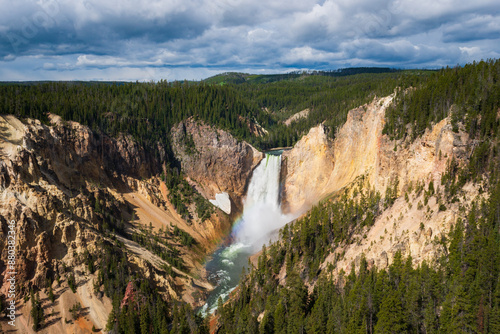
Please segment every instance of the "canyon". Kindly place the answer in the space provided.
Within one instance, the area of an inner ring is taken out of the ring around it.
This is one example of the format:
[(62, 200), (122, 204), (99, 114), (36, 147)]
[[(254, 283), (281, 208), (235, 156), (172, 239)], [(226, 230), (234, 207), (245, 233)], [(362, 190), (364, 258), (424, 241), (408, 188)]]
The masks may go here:
[[(214, 287), (207, 279), (203, 264), (207, 255), (212, 253), (230, 232), (232, 224), (243, 211), (244, 201), (253, 173), (260, 164), (266, 163), (265, 155), (246, 142), (237, 140), (227, 132), (191, 118), (177, 124), (171, 131), (173, 151), (190, 186), (217, 207), (208, 220), (198, 220), (194, 203), (188, 207), (193, 219), (187, 219), (178, 213), (169, 198), (170, 191), (160, 176), (167, 170), (161, 163), (164, 159), (165, 149), (158, 143), (159, 157), (147, 156), (131, 136), (108, 137), (79, 124), (52, 115), (48, 124), (29, 119), (22, 121), (13, 116), (2, 116), (0, 196), (1, 230), (0, 249), (5, 249), (5, 236), (8, 221), (15, 220), (19, 243), (16, 267), (20, 293), (27, 293), (31, 287), (39, 287), (46, 304), (49, 285), (56, 291), (59, 304), (52, 308), (46, 333), (85, 333), (93, 326), (103, 329), (112, 306), (110, 299), (94, 286), (97, 274), (88, 272), (82, 259), (85, 254), (99, 254), (102, 242), (125, 247), (127, 259), (145, 277), (152, 279), (167, 299), (182, 300), (194, 306), (202, 306), (207, 295)], [(336, 274), (358, 268), (361, 256), (365, 256), (369, 264), (383, 268), (389, 266), (397, 250), (412, 257), (415, 265), (435, 258), (443, 249), (435, 240), (449, 231), (457, 218), (458, 203), (441, 212), (437, 199), (431, 199), (424, 211), (410, 204), (423, 201), (423, 194), (413, 194), (410, 189), (420, 182), (427, 187), (431, 183), (438, 184), (451, 158), (464, 165), (470, 156), (466, 149), (472, 144), (463, 129), (453, 132), (449, 118), (445, 118), (414, 141), (408, 139), (390, 140), (383, 132), (385, 112), (394, 99), (394, 93), (349, 111), (346, 122), (331, 138), (322, 124), (312, 128), (289, 150), (282, 154), (280, 178), (282, 212), (296, 217), (306, 213), (310, 208), (322, 201), (329, 201), (345, 191), (354, 197), (357, 187), (373, 189), (383, 196), (391, 185), (396, 184), (396, 201), (377, 218), (374, 225), (355, 237), (356, 243), (342, 245), (327, 257), (321, 268), (335, 263)], [(175, 268), (149, 250), (124, 235), (114, 235), (102, 225), (117, 224), (116, 217), (125, 222), (125, 231), (139, 232), (151, 225), (153, 235), (174, 226), (190, 235), (198, 245), (192, 249), (174, 240), (167, 240), (170, 246), (177, 249), (186, 266), (186, 271)], [(64, 321), (71, 318), (68, 309), (77, 301), (90, 312), (75, 323)], [(68, 277), (68, 267), (75, 273), (77, 288), (74, 294), (68, 288), (67, 278), (62, 283), (47, 281), (47, 276)], [(29, 305), (19, 300), (21, 330), (30, 333)], [(466, 204), (480, 194), (474, 185), (468, 185)], [(0, 271), (5, 276), (6, 251), (2, 251)], [(165, 268), (170, 267), (176, 275), (168, 274)], [(6, 293), (7, 285), (3, 279), (2, 292)], [(404, 199), (408, 192), (412, 201)]]
[[(44, 332), (51, 333), (85, 333), (93, 326), (103, 330), (112, 307), (110, 299), (95, 285), (99, 272), (89, 273), (84, 263), (87, 256), (99, 257), (103, 243), (125, 248), (128, 262), (144, 277), (152, 279), (168, 300), (177, 299), (196, 305), (212, 287), (204, 277), (203, 261), (206, 254), (212, 252), (230, 228), (231, 220), (224, 212), (217, 211), (204, 221), (197, 219), (194, 209), (190, 208), (194, 220), (188, 221), (178, 214), (169, 199), (169, 191), (159, 176), (164, 167), (158, 162), (165, 158), (160, 155), (157, 160), (144, 152), (131, 136), (122, 136), (115, 139), (93, 131), (75, 122), (67, 122), (52, 114), (49, 125), (29, 119), (22, 122), (13, 115), (1, 116), (2, 133), (0, 143), (2, 158), (0, 162), (1, 180), (0, 212), (1, 229), (0, 248), (4, 250), (0, 258), (2, 283), (0, 290), (5, 295), (9, 285), (5, 278), (7, 268), (6, 235), (8, 221), (15, 221), (17, 241), (16, 281), (19, 296), (25, 295), (34, 287), (41, 289), (43, 304), (49, 306), (48, 291), (52, 288), (59, 302), (50, 308), (52, 315), (45, 320), (50, 324)], [(175, 227), (190, 235), (198, 245), (194, 249), (183, 245), (175, 240), (167, 240), (169, 246), (177, 250), (187, 269), (181, 270), (173, 267), (160, 257), (131, 239), (127, 234), (141, 233), (150, 226), (154, 234)], [(31, 333), (30, 316), (30, 305), (18, 300), (18, 325), (21, 332)], [(71, 318), (69, 310), (77, 302), (90, 312), (75, 322), (66, 320)], [(77, 287), (74, 294), (68, 287), (69, 274), (73, 272)], [(115, 235), (113, 230), (123, 228), (125, 233)], [(164, 152), (162, 146), (158, 143), (158, 152)], [(168, 267), (175, 275), (165, 273)], [(237, 188), (242, 191), (244, 183)], [(57, 281), (47, 277), (58, 277)]]

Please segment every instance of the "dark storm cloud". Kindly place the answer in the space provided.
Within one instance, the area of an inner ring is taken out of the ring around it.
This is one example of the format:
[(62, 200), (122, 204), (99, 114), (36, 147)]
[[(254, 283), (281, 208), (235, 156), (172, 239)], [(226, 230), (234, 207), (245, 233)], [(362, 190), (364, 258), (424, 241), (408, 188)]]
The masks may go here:
[(418, 2), (406, 0), (269, 0), (262, 2), (251, 0), (145, 0), (141, 1), (121, 0), (47, 0), (11, 2), (0, 0), (1, 8), (9, 8), (0, 14), (0, 75), (4, 80), (29, 77), (42, 79), (73, 78), (77, 79), (102, 78), (157, 79), (167, 76), (181, 79), (194, 74), (196, 78), (226, 70), (283, 71), (292, 68), (315, 68), (324, 69), (348, 66), (436, 67), (500, 56), (500, 4), (496, 1), (461, 1), (423, 0)]
[(5, 56), (9, 54), (16, 56), (31, 54), (58, 55), (60, 45), (65, 45), (66, 53), (84, 53), (104, 55), (115, 54), (122, 51), (127, 41), (140, 40), (144, 44), (152, 44), (161, 43), (177, 39), (188, 39), (196, 37), (211, 25), (209, 19), (194, 8), (186, 8), (178, 10), (167, 10), (163, 13), (153, 12), (139, 12), (135, 6), (131, 6), (125, 10), (117, 8), (93, 5), (89, 2), (84, 4), (81, 8), (73, 7), (71, 2), (49, 0), (36, 3), (26, 1), (18, 3), (12, 12), (2, 14), (0, 26), (0, 56)]

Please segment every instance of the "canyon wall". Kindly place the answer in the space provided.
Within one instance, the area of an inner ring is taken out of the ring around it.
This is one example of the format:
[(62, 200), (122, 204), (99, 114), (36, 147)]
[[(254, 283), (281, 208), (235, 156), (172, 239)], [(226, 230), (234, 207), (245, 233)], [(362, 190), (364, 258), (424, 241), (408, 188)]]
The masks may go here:
[(246, 192), (247, 184), (251, 176), (252, 171), (265, 155), (244, 141), (239, 141), (227, 132), (210, 126), (191, 118), (174, 126), (171, 132), (174, 152), (176, 157), (180, 162), (182, 170), (194, 184), (199, 192), (207, 199), (215, 199), (217, 194), (227, 193), (236, 212), (241, 212), (242, 206), (242, 199)]
[(385, 122), (384, 118), (386, 109), (392, 102), (394, 95), (378, 99), (374, 99), (371, 103), (349, 111), (346, 122), (337, 132), (334, 140), (328, 138), (323, 125), (312, 128), (292, 149), (283, 153), (282, 185), (283, 189), (282, 202), (284, 211), (295, 213), (306, 210), (322, 199), (335, 193), (361, 176), (365, 177), (373, 187), (383, 195), (389, 183), (397, 177), (399, 182), (399, 190), (404, 189), (409, 183), (419, 180), (439, 180), (446, 167), (447, 160), (453, 157), (462, 161), (467, 155), (468, 135), (463, 132), (453, 133), (448, 117), (436, 124), (422, 136), (411, 142), (407, 140), (392, 141), (382, 133)]
[[(134, 182), (138, 177), (149, 177), (157, 165), (147, 157), (129, 137), (117, 139), (102, 136), (98, 138), (90, 129), (74, 122), (63, 122), (54, 116), (52, 126), (43, 125), (38, 120), (28, 120), (24, 124), (12, 116), (3, 116), (2, 158), (0, 162), (1, 178), (1, 188), (0, 206), (2, 233), (6, 231), (6, 222), (12, 220), (16, 221), (18, 244), (18, 260), (19, 284), (29, 280), (33, 285), (44, 286), (47, 275), (58, 271), (59, 260), (65, 257), (72, 250), (94, 249), (99, 238), (100, 220), (95, 211), (95, 201), (105, 201), (106, 194), (96, 184), (119, 187), (135, 186)], [(103, 208), (119, 217), (125, 205), (123, 199)], [(5, 253), (2, 253), (2, 262), (5, 263)]]
[[(337, 273), (343, 271), (349, 273), (353, 264), (358, 266), (362, 256), (366, 257), (369, 264), (383, 268), (390, 264), (396, 251), (401, 251), (404, 256), (411, 255), (415, 265), (425, 260), (432, 263), (443, 250), (440, 242), (458, 218), (459, 205), (468, 206), (480, 193), (472, 184), (463, 188), (467, 195), (444, 208), (439, 203), (441, 177), (452, 157), (463, 166), (471, 154), (471, 141), (463, 130), (453, 131), (448, 117), (425, 131), (423, 135), (412, 141), (408, 138), (396, 141), (383, 134), (385, 110), (392, 102), (394, 94), (349, 111), (346, 123), (337, 132), (334, 140), (328, 138), (322, 125), (313, 128), (290, 150), (283, 153), (282, 178), (282, 206), (285, 213), (302, 213), (321, 200), (341, 194), (345, 191), (350, 194), (358, 193), (362, 189), (375, 189), (384, 198), (387, 189), (397, 184), (394, 203), (387, 208), (381, 208), (381, 213), (371, 228), (366, 227), (357, 235), (353, 236), (354, 243), (341, 245), (327, 258), (322, 267), (333, 264)], [(414, 193), (416, 183), (422, 184), (426, 190), (432, 180), (437, 196), (425, 199), (424, 192)]]
[(311, 129), (308, 134), (298, 141), (292, 149), (283, 152), (282, 157), (282, 165), (281, 178), (282, 188), (281, 192), (282, 206), (282, 210), (286, 213), (291, 213), (295, 214), (303, 212), (307, 210), (328, 192), (326, 188), (335, 165), (334, 148), (333, 140), (326, 135), (324, 125), (320, 125)]
[[(127, 263), (143, 277), (151, 279), (166, 299), (179, 299), (195, 305), (203, 300), (203, 296), (213, 288), (205, 279), (202, 264), (204, 255), (212, 251), (231, 226), (230, 218), (217, 212), (204, 221), (193, 219), (188, 222), (178, 214), (168, 198), (169, 191), (158, 176), (161, 172), (165, 151), (161, 144), (157, 145), (158, 155), (149, 155), (129, 136), (122, 135), (114, 138), (93, 131), (79, 123), (63, 121), (59, 117), (51, 115), (49, 125), (36, 120), (27, 119), (22, 121), (11, 115), (0, 116), (0, 263), (1, 293), (5, 295), (9, 287), (6, 274), (8, 260), (7, 243), (8, 223), (14, 220), (16, 235), (16, 281), (19, 315), (17, 323), (21, 331), (30, 332), (29, 304), (20, 299), (32, 289), (39, 290), (45, 306), (52, 310), (46, 321), (49, 325), (46, 333), (69, 333), (84, 332), (83, 327), (104, 328), (112, 303), (95, 284), (99, 269), (94, 274), (88, 271), (86, 262), (91, 255), (95, 260), (101, 257), (103, 244), (121, 249), (125, 254)], [(176, 250), (185, 267), (181, 272), (159, 256), (132, 240), (131, 235), (145, 230), (150, 226), (155, 235), (174, 226), (192, 236), (198, 245), (195, 250), (175, 240), (166, 240), (168, 247)], [(62, 321), (71, 318), (70, 309), (76, 301), (89, 308), (89, 316), (76, 323)], [(75, 274), (76, 294), (68, 288), (69, 273)], [(57, 303), (49, 303), (47, 296), (49, 286), (53, 288)], [(59, 284), (54, 277), (62, 278)]]

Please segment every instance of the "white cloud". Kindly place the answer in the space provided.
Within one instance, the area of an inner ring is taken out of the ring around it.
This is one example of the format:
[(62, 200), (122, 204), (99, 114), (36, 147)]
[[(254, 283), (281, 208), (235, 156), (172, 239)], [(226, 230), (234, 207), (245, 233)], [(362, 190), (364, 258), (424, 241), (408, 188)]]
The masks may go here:
[(160, 60), (152, 61), (137, 61), (129, 60), (124, 58), (108, 56), (93, 56), (84, 55), (78, 56), (75, 67), (95, 67), (99, 68), (106, 67), (122, 67), (131, 66), (136, 67), (157, 66), (162, 64)]
[[(292, 0), (286, 3), (281, 0), (258, 2), (251, 0), (139, 0), (41, 0), (37, 2), (25, 0), (10, 2), (0, 0), (0, 6), (10, 9), (0, 13), (0, 69), (5, 80), (14, 77), (28, 76), (58, 79), (78, 75), (85, 77), (110, 75), (115, 78), (130, 75), (129, 81), (145, 75), (140, 69), (146, 69), (156, 78), (165, 75), (181, 78), (185, 75), (196, 77), (218, 70), (286, 71), (290, 66), (301, 68), (310, 67), (323, 69), (346, 65), (378, 65), (402, 67), (424, 67), (448, 65), (498, 55), (500, 51), (500, 5), (499, 1), (481, 0), (472, 2), (452, 0), (424, 0), (417, 2), (406, 0)], [(34, 55), (43, 55), (44, 59), (29, 57)], [(26, 65), (12, 67), (13, 63)]]
[(283, 64), (304, 64), (327, 63), (337, 61), (345, 55), (342, 53), (335, 53), (322, 51), (314, 49), (308, 46), (291, 49), (282, 59)]

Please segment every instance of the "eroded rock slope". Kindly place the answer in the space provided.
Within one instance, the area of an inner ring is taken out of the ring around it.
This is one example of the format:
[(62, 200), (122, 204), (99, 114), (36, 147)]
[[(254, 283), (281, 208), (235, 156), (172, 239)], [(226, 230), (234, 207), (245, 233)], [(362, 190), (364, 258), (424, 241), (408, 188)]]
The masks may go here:
[[(209, 219), (187, 221), (178, 214), (169, 200), (169, 190), (158, 176), (163, 170), (162, 161), (166, 152), (159, 142), (157, 156), (148, 155), (130, 136), (109, 137), (74, 122), (66, 122), (55, 116), (51, 116), (51, 124), (47, 125), (33, 119), (21, 121), (13, 116), (1, 116), (0, 149), (0, 263), (1, 293), (5, 295), (9, 286), (6, 280), (8, 222), (15, 221), (16, 239), (16, 280), (19, 313), (17, 323), (21, 332), (32, 332), (29, 315), (31, 303), (24, 303), (23, 297), (32, 289), (40, 292), (43, 307), (48, 310), (43, 333), (89, 333), (92, 326), (103, 329), (113, 304), (103, 293), (103, 287), (97, 284), (100, 269), (98, 264), (103, 255), (103, 246), (108, 245), (124, 252), (128, 264), (141, 277), (151, 280), (167, 300), (178, 299), (196, 305), (202, 301), (204, 295), (213, 288), (204, 278), (202, 263), (204, 256), (214, 248), (230, 226), (229, 218), (217, 210)], [(77, 321), (64, 321), (72, 318), (69, 310), (77, 302), (89, 313)], [(164, 245), (154, 250), (134, 236), (140, 235), (161, 240)], [(176, 262), (158, 255), (159, 248), (177, 258)], [(192, 237), (196, 245), (188, 246), (181, 239), (178, 235)], [(50, 287), (55, 293), (56, 303), (49, 302), (48, 294)], [(76, 292), (69, 290), (69, 279), (74, 275)], [(97, 271), (88, 271), (88, 259), (92, 259)], [(180, 230), (176, 236), (170, 234), (174, 227)]]

